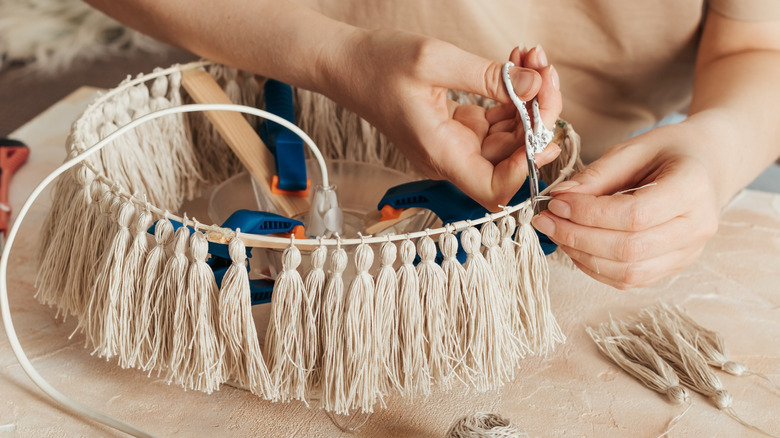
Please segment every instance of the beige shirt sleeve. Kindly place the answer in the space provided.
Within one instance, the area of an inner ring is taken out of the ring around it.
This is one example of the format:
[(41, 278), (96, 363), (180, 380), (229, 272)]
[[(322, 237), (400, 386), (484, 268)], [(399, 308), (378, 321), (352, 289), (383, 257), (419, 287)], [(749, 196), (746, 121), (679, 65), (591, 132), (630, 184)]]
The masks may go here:
[(780, 19), (780, 0), (709, 0), (708, 3), (711, 8), (718, 13), (729, 18), (748, 21), (761, 21), (776, 20)]

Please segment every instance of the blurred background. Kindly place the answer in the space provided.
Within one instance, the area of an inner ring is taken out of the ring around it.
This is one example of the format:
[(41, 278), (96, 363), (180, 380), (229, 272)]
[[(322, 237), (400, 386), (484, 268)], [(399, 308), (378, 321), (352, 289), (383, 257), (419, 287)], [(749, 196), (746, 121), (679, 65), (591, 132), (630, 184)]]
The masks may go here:
[[(6, 136), (47, 108), (81, 86), (91, 86), (101, 88), (113, 88), (129, 75), (151, 72), (155, 68), (197, 60), (196, 56), (168, 46), (128, 29), (79, 0), (0, 0), (0, 136)], [(750, 188), (780, 193), (780, 166), (776, 163), (770, 167), (751, 184)]]

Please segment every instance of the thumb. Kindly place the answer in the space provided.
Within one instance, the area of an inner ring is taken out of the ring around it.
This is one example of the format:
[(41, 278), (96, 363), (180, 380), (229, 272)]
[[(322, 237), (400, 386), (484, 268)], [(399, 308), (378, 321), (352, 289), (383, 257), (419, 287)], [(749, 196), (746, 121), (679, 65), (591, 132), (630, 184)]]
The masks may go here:
[(636, 187), (645, 177), (647, 173), (647, 166), (651, 158), (649, 148), (644, 148), (639, 144), (633, 144), (629, 146), (619, 146), (611, 149), (600, 158), (593, 162), (569, 180), (558, 184), (549, 191), (552, 196), (565, 193), (579, 193), (597, 196), (611, 195), (620, 191)]
[[(463, 50), (446, 42), (436, 56), (440, 61), (436, 63), (439, 67), (438, 85), (479, 95), (504, 103), (511, 102), (502, 78), (503, 64), (489, 60)], [(542, 79), (540, 74), (534, 70), (515, 66), (509, 69), (509, 74), (515, 92), (522, 101), (531, 100), (539, 91), (542, 84)]]

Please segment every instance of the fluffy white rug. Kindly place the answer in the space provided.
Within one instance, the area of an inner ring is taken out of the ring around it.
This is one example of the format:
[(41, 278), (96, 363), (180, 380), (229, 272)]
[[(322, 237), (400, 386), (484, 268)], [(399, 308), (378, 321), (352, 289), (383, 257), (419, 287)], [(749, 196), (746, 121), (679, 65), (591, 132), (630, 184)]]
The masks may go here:
[(129, 50), (140, 50), (155, 52), (165, 50), (166, 46), (146, 36), (124, 26), (79, 0), (0, 0), (0, 70), (13, 62), (24, 62), (31, 69), (46, 73), (54, 73), (67, 68), (75, 62), (90, 60), (103, 56)]

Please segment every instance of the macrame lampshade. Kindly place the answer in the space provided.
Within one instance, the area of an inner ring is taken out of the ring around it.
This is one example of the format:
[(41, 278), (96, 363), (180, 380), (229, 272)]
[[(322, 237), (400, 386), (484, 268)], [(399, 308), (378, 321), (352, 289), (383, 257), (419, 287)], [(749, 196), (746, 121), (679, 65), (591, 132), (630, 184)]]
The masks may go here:
[[(100, 357), (162, 376), (186, 388), (212, 392), (229, 379), (268, 400), (316, 402), (332, 413), (370, 412), (388, 396), (421, 397), (438, 388), (470, 387), (480, 391), (496, 388), (513, 378), (518, 361), (530, 354), (546, 354), (565, 339), (549, 307), (547, 263), (530, 222), (533, 210), (528, 200), (481, 219), (400, 235), (335, 239), (296, 239), (247, 234), (203, 223), (181, 210), (184, 201), (197, 197), (241, 171), (243, 166), (201, 112), (155, 117), (117, 137), (104, 148), (75, 164), (56, 180), (51, 210), (41, 230), (38, 300), (58, 308), (62, 317), (76, 316), (87, 347)], [(182, 71), (204, 69), (214, 77), (234, 103), (255, 107), (262, 99), (261, 78), (233, 69), (205, 62), (171, 67), (127, 81), (96, 99), (74, 123), (67, 146), (70, 159), (82, 157), (88, 149), (129, 122), (152, 112), (187, 104), (190, 98), (181, 86)], [(295, 89), (296, 116), (301, 129), (312, 137), (326, 158), (376, 164), (411, 173), (413, 167), (371, 125), (321, 95)], [(257, 327), (252, 317), (246, 247), (273, 248), (279, 253), (268, 327)], [(541, 170), (542, 179), (552, 186), (563, 180), (578, 167), (579, 140), (569, 124), (558, 122), (555, 141), (564, 149), (559, 159)], [(219, 289), (208, 260), (209, 241), (228, 245), (231, 262)], [(482, 103), (467, 94), (452, 94), (458, 100)], [(455, 257), (459, 247), (468, 255), (463, 265)], [(262, 344), (258, 330), (267, 332)], [(434, 261), (439, 250), (442, 262)], [(172, 221), (191, 225), (178, 227)]]

